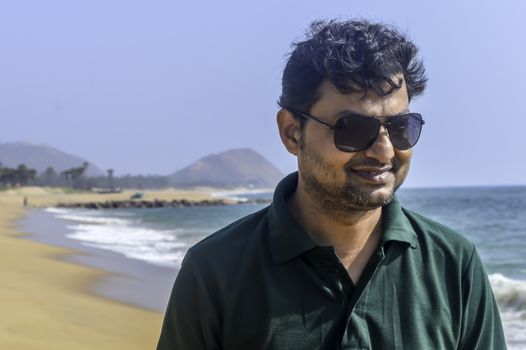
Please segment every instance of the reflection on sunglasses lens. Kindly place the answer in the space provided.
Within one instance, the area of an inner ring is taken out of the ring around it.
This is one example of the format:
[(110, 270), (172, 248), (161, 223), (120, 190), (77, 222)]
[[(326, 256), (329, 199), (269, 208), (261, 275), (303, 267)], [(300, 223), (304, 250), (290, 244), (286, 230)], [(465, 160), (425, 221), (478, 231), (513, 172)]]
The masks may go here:
[[(380, 121), (375, 118), (360, 116), (347, 116), (339, 119), (335, 127), (334, 134), (335, 144), (337, 148), (343, 151), (352, 152), (361, 151), (366, 149), (372, 145), (377, 138), (380, 128)], [(394, 147), (400, 150), (407, 150), (415, 145), (420, 135), (422, 124), (420, 118), (413, 114), (392, 117), (387, 125), (389, 136)]]

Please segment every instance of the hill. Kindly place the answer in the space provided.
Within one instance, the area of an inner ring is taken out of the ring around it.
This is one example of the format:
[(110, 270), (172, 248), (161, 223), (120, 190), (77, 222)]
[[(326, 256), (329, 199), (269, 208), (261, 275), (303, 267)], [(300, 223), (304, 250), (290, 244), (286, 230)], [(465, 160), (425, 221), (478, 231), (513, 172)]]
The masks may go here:
[(171, 182), (174, 186), (181, 187), (189, 187), (204, 186), (228, 188), (237, 187), (268, 188), (273, 188), (283, 176), (282, 172), (262, 156), (253, 150), (246, 148), (241, 149), (235, 149), (216, 154), (209, 155), (200, 159), (187, 167), (182, 169), (171, 175)]
[[(26, 142), (13, 142), (9, 143), (0, 143), (0, 162), (3, 166), (15, 168), (20, 164), (25, 164), (28, 168), (36, 169), (38, 173), (42, 173), (51, 165), (57, 173), (73, 167), (78, 167), (82, 165), (85, 160), (79, 157), (65, 153), (59, 150), (46, 145), (37, 145)], [(90, 162), (89, 166), (86, 172), (86, 176), (101, 176), (106, 174), (103, 171)]]

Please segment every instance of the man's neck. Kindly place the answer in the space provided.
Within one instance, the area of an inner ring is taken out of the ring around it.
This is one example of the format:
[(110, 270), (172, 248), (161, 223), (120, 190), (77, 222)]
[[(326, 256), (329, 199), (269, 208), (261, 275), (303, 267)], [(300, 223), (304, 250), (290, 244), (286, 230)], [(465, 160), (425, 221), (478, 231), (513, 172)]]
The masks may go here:
[(299, 188), (290, 196), (287, 202), (290, 211), (298, 222), (317, 244), (324, 246), (332, 246), (353, 280), (357, 282), (366, 264), (380, 241), (382, 234), (382, 207), (369, 211), (349, 211), (345, 213), (345, 221), (338, 214), (338, 219), (332, 215), (328, 215), (322, 208), (318, 208), (306, 192)]

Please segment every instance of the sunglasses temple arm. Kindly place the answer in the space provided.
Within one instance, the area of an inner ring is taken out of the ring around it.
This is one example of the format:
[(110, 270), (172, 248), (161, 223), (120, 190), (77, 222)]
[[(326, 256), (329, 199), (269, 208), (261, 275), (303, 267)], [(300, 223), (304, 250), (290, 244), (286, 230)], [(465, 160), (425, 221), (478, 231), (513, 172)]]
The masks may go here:
[(309, 115), (301, 112), (297, 112), (299, 115), (307, 119), (315, 121), (331, 130), (335, 129), (333, 128), (335, 127), (319, 119)]

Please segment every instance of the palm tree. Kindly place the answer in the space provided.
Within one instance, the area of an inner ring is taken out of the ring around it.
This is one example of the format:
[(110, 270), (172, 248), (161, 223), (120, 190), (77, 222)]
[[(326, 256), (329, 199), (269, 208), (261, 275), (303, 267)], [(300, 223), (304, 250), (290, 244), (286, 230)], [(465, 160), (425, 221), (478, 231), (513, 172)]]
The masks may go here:
[(65, 177), (68, 182), (71, 181), (72, 187), (75, 188), (82, 188), (84, 184), (82, 180), (82, 178), (85, 172), (89, 165), (89, 163), (87, 162), (83, 162), (82, 166), (68, 169), (62, 172), (61, 171), (61, 175)]
[(41, 176), (42, 179), (41, 182), (44, 186), (56, 186), (57, 184), (57, 176), (56, 172), (52, 166), (49, 166), (44, 172)]
[(113, 193), (114, 189), (113, 176), (114, 170), (112, 169), (108, 169), (107, 171), (108, 175), (108, 180), (110, 192), (111, 190)]

